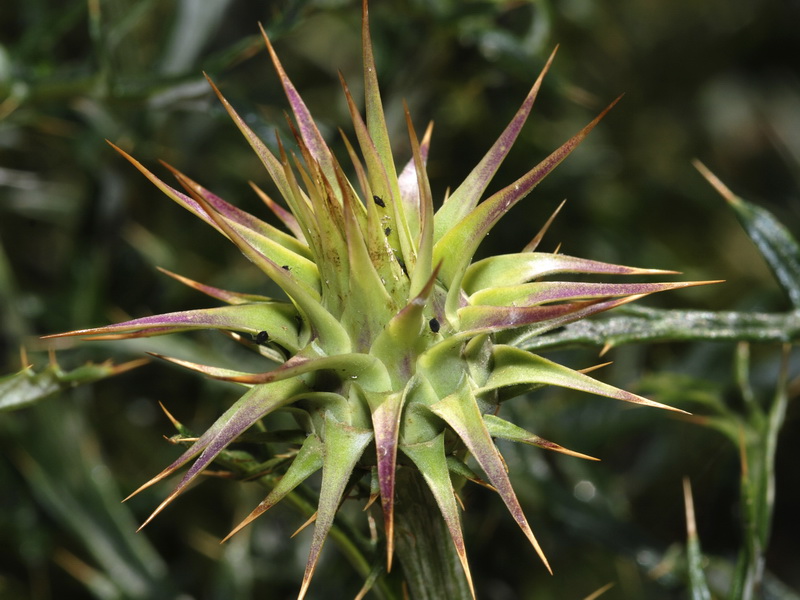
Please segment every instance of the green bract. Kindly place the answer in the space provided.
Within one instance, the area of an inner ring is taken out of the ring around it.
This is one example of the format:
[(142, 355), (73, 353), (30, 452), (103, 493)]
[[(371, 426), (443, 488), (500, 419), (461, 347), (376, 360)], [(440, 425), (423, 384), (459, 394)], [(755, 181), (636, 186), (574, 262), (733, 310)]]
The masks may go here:
[(88, 335), (96, 338), (149, 336), (205, 328), (233, 332), (279, 366), (263, 373), (246, 373), (168, 359), (212, 377), (240, 383), (247, 391), (171, 465), (142, 487), (148, 487), (190, 463), (188, 471), (153, 516), (184, 490), (230, 444), (256, 422), (287, 406), (308, 414), (299, 420), (306, 436), (279, 483), (237, 530), (271, 507), (316, 471), (323, 470), (315, 532), (299, 597), (304, 597), (324, 542), (351, 476), (375, 476), (383, 513), (389, 569), (392, 562), (395, 484), (397, 469), (418, 469), (441, 510), (471, 587), (454, 482), (462, 483), (468, 456), (475, 460), (549, 570), (548, 563), (521, 509), (493, 438), (504, 438), (580, 456), (496, 416), (504, 400), (542, 385), (558, 385), (643, 405), (665, 407), (508, 344), (519, 332), (543, 332), (655, 292), (698, 283), (579, 283), (552, 279), (572, 272), (605, 275), (646, 275), (671, 272), (627, 267), (534, 251), (540, 235), (520, 252), (471, 262), (479, 243), (495, 224), (585, 138), (610, 107), (520, 179), (485, 199), (484, 192), (527, 119), (552, 55), (516, 114), (483, 159), (435, 212), (426, 170), (431, 127), (420, 141), (406, 113), (413, 158), (398, 173), (386, 129), (371, 46), (365, 1), (362, 31), (366, 117), (362, 117), (344, 84), (357, 144), (345, 140), (355, 179), (349, 179), (320, 134), (304, 102), (283, 69), (265, 33), (264, 38), (294, 114), (297, 153), (289, 153), (279, 140), (276, 154), (262, 142), (214, 87), (226, 110), (264, 164), (288, 210), (258, 191), (290, 234), (240, 210), (175, 170), (174, 174), (185, 192), (172, 188), (123, 151), (117, 149), (168, 196), (223, 234), (285, 292), (287, 299), (278, 300), (220, 290), (171, 274), (179, 280), (227, 304), (222, 307), (164, 314), (60, 335)]

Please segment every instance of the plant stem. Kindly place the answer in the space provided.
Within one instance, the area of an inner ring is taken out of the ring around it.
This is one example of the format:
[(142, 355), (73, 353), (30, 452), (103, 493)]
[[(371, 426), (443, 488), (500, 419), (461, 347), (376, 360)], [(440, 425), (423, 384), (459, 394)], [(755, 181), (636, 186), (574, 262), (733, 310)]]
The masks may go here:
[(395, 515), (395, 549), (403, 569), (411, 600), (472, 600), (472, 596), (454, 546), (437, 504), (419, 473), (413, 470), (401, 468), (397, 472)]
[(562, 329), (547, 333), (532, 331), (524, 332), (513, 340), (512, 344), (530, 351), (574, 345), (618, 346), (622, 344), (667, 341), (740, 341), (789, 343), (800, 339), (800, 311), (784, 313), (759, 313), (653, 309), (652, 308), (627, 306), (616, 309), (613, 315), (601, 320), (585, 320), (569, 324)]

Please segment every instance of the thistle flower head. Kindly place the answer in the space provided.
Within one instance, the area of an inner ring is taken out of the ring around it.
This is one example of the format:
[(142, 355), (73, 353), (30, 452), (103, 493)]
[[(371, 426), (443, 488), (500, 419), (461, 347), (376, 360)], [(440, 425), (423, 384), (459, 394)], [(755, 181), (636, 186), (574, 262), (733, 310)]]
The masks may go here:
[(515, 341), (609, 309), (648, 294), (696, 283), (570, 283), (567, 274), (646, 275), (670, 272), (621, 266), (535, 250), (541, 234), (519, 252), (472, 261), (479, 244), (497, 222), (578, 146), (614, 103), (525, 175), (486, 198), (487, 186), (512, 146), (532, 108), (552, 56), (506, 128), (473, 171), (435, 211), (426, 169), (432, 127), (420, 139), (405, 111), (412, 157), (398, 172), (387, 132), (370, 40), (366, 0), (362, 26), (365, 97), (365, 118), (341, 80), (354, 127), (354, 141), (344, 136), (351, 178), (330, 150), (264, 33), (264, 39), (292, 110), (295, 151), (278, 139), (272, 146), (259, 139), (211, 82), (221, 102), (262, 162), (279, 193), (282, 203), (255, 189), (287, 231), (282, 230), (233, 206), (175, 169), (171, 169), (184, 192), (170, 186), (122, 150), (116, 149), (170, 198), (223, 234), (286, 294), (281, 300), (217, 289), (168, 272), (173, 277), (221, 301), (224, 306), (158, 315), (60, 335), (83, 335), (99, 339), (151, 336), (204, 328), (229, 332), (279, 366), (255, 374), (172, 359), (166, 359), (214, 378), (240, 383), (245, 393), (173, 463), (139, 489), (143, 489), (189, 465), (185, 475), (148, 521), (179, 495), (227, 447), (255, 423), (290, 406), (304, 435), (278, 484), (234, 532), (265, 512), (315, 472), (321, 470), (320, 499), (300, 598), (304, 596), (339, 504), (354, 479), (373, 477), (382, 509), (389, 569), (393, 553), (395, 480), (398, 469), (418, 469), (439, 507), (467, 577), (472, 586), (453, 483), (472, 473), (465, 461), (472, 457), (549, 570), (548, 564), (517, 499), (494, 438), (514, 440), (586, 458), (529, 432), (498, 416), (502, 402), (542, 385), (558, 385), (641, 405), (668, 407), (616, 388), (515, 346)]

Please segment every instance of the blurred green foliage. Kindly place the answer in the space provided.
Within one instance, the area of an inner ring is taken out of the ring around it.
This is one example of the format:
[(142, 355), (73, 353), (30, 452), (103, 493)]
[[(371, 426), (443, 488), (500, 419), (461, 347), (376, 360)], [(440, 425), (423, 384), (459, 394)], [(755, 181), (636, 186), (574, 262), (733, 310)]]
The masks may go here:
[[(731, 212), (689, 164), (696, 156), (743, 196), (767, 208), (797, 236), (800, 231), (800, 84), (797, 73), (799, 4), (782, 0), (637, 1), (372, 0), (373, 39), (393, 138), (405, 140), (401, 99), (407, 99), (417, 127), (436, 121), (429, 168), (436, 197), (461, 180), (510, 118), (555, 43), (561, 46), (530, 123), (493, 184), (498, 187), (548, 154), (622, 91), (626, 98), (576, 152), (486, 241), (486, 253), (521, 248), (564, 196), (570, 200), (545, 240), (546, 248), (601, 260), (683, 270), (688, 279), (727, 279), (724, 285), (687, 290), (658, 299), (659, 306), (729, 310), (784, 311), (791, 306)], [(163, 158), (238, 206), (264, 214), (246, 181), (267, 182), (259, 163), (213, 99), (201, 73), (206, 70), (266, 141), (285, 129), (280, 86), (268, 64), (255, 23), (264, 22), (290, 74), (331, 140), (347, 117), (335, 70), (340, 68), (357, 95), (359, 3), (348, 0), (294, 0), (254, 3), (232, 0), (92, 0), (69, 3), (11, 0), (0, 5), (0, 374), (19, 371), (18, 348), (25, 345), (37, 371), (48, 363), (40, 335), (198, 305), (198, 296), (154, 271), (155, 264), (217, 286), (259, 293), (252, 272), (219, 236), (166, 200), (103, 142), (107, 137), (150, 166)], [(120, 507), (117, 501), (165, 466), (176, 451), (160, 437), (172, 431), (155, 404), (160, 400), (185, 423), (207, 425), (232, 398), (228, 388), (163, 365), (152, 365), (0, 416), (0, 598), (293, 598), (300, 580), (308, 539), (286, 540), (304, 519), (280, 506), (223, 547), (216, 543), (263, 495), (255, 485), (210, 480), (137, 534), (132, 533), (166, 491), (158, 487)], [(706, 428), (653, 411), (627, 410), (598, 399), (548, 391), (508, 405), (517, 423), (604, 461), (592, 464), (510, 445), (503, 447), (519, 496), (557, 575), (547, 576), (495, 497), (479, 488), (466, 492), (465, 535), (480, 598), (500, 600), (581, 598), (613, 580), (604, 598), (679, 598), (687, 595), (681, 477), (691, 478), (699, 532), (713, 593), (742, 546), (739, 450), (727, 438)], [(737, 351), (731, 344), (692, 343), (614, 349), (605, 379), (701, 414), (715, 402), (744, 415), (749, 409), (733, 374)], [(764, 559), (768, 576), (798, 590), (798, 469), (797, 402), (789, 406), (776, 454), (773, 532)], [(58, 361), (67, 372), (91, 360), (140, 358), (144, 349), (222, 365), (243, 360), (231, 344), (200, 333), (190, 339), (58, 345)], [(354, 596), (362, 582), (331, 545), (325, 553), (310, 596)], [(754, 399), (774, 395), (781, 368), (781, 349), (761, 344), (750, 349), (748, 386)], [(576, 367), (595, 363), (597, 350), (569, 350), (558, 357)], [(789, 355), (787, 396), (797, 396), (797, 357)]]

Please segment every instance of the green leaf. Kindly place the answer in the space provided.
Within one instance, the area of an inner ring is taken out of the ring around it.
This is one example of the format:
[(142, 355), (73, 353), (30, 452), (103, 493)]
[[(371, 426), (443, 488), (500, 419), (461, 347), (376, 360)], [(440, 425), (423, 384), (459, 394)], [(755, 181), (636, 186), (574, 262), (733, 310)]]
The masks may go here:
[(325, 283), (326, 293), (326, 305), (328, 309), (339, 313), (347, 288), (346, 284), (349, 270), (349, 263), (338, 258), (347, 254), (341, 203), (333, 195), (330, 182), (325, 178), (302, 139), (293, 129), (295, 137), (308, 169), (305, 168), (296, 155), (293, 155), (293, 163), (305, 187), (303, 191), (287, 154), (282, 144), (278, 141), (282, 167), (292, 195), (287, 199), (310, 244), (321, 278)]
[(425, 382), (421, 389), (431, 386), (433, 395), (438, 399), (448, 395), (452, 390), (457, 388), (464, 375), (464, 360), (460, 354), (465, 340), (455, 336), (449, 336), (434, 344), (419, 356), (417, 362), (417, 375)]
[[(416, 163), (420, 162), (413, 156), (406, 164), (398, 177), (398, 182), (403, 210), (411, 232), (417, 235), (419, 231), (421, 202)], [(426, 168), (433, 128), (433, 122), (429, 122), (419, 146), (419, 154), (423, 170)]]
[(736, 195), (698, 160), (693, 164), (726, 200), (747, 233), (762, 254), (775, 276), (789, 297), (795, 309), (800, 309), (800, 245), (779, 220), (768, 211), (744, 200)]
[[(163, 165), (169, 169), (190, 194), (196, 194), (202, 197), (206, 202), (210, 206), (243, 234), (251, 239), (258, 247), (274, 248), (276, 252), (281, 252), (281, 248), (275, 248), (276, 244), (285, 250), (284, 255), (289, 259), (297, 260), (298, 258), (311, 259), (312, 255), (307, 244), (248, 213), (230, 204), (191, 179), (170, 165), (162, 161)], [(198, 206), (187, 197), (183, 196), (179, 202), (196, 215)], [(199, 216), (214, 226), (213, 222), (200, 212)], [(261, 250), (268, 254), (270, 250)]]
[(116, 375), (146, 363), (146, 358), (114, 366), (110, 361), (99, 364), (88, 363), (71, 371), (65, 372), (55, 363), (49, 365), (37, 373), (31, 366), (16, 373), (0, 378), (0, 411), (10, 411), (20, 409), (34, 404), (52, 395), (74, 386), (93, 382)]
[(415, 444), (429, 441), (441, 432), (443, 423), (440, 418), (431, 412), (428, 407), (439, 401), (440, 397), (436, 392), (433, 385), (423, 374), (418, 372), (409, 381), (405, 389), (404, 408), (402, 413), (400, 433), (400, 441), (404, 444)]
[(210, 78), (206, 77), (210, 85), (225, 109), (240, 131), (244, 135), (251, 147), (256, 153), (283, 197), (289, 205), (295, 217), (299, 220), (304, 232), (307, 241), (311, 242), (307, 226), (310, 221), (300, 218), (305, 212), (302, 208), (308, 208), (304, 205), (298, 205), (285, 171), (283, 164), (272, 153), (258, 136), (252, 130), (226, 99)]
[(337, 168), (337, 174), (341, 176), (339, 181), (343, 196), (343, 211), (345, 224), (347, 251), (347, 260), (349, 264), (347, 300), (344, 304), (341, 320), (350, 331), (359, 331), (359, 336), (354, 341), (354, 349), (358, 351), (366, 351), (374, 338), (378, 335), (397, 308), (389, 295), (373, 262), (356, 215), (356, 210), (363, 210), (363, 205), (348, 186), (343, 174)]
[(307, 246), (304, 232), (297, 219), (291, 211), (287, 210), (277, 203), (251, 180), (250, 185), (259, 197), (265, 204), (294, 236), (300, 242)]
[[(228, 224), (281, 264), (287, 262), (296, 263), (306, 271), (311, 285), (316, 285), (313, 281), (315, 269), (313, 263), (309, 262), (310, 254), (308, 247), (291, 236), (223, 200), (166, 163), (161, 163), (169, 169), (178, 180), (190, 193), (198, 195)], [(108, 143), (168, 197), (222, 233), (225, 233), (210, 215), (208, 210), (192, 198), (168, 185), (133, 157), (117, 146), (110, 142)]]
[(477, 475), (465, 462), (452, 455), (447, 457), (447, 465), (452, 477), (453, 476), (464, 479), (496, 492), (496, 489)]

